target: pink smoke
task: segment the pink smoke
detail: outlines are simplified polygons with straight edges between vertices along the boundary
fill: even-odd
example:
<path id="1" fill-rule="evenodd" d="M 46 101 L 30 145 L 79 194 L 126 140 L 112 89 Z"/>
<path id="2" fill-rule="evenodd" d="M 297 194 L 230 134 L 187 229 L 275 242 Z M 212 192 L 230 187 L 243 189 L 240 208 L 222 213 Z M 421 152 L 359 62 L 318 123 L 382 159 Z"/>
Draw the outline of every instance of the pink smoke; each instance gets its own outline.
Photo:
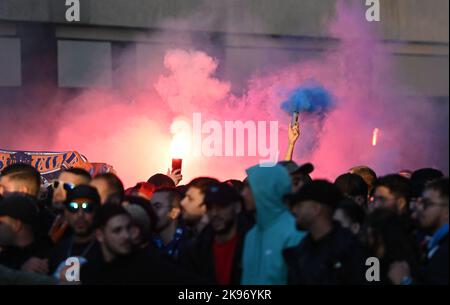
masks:
<path id="1" fill-rule="evenodd" d="M 128 187 L 158 172 L 165 173 L 170 166 L 170 125 L 176 117 L 191 120 L 193 112 L 201 112 L 203 120 L 216 120 L 222 123 L 227 120 L 279 121 L 279 159 L 283 158 L 287 142 L 287 127 L 290 117 L 280 109 L 280 104 L 292 90 L 310 79 L 316 80 L 331 92 L 336 100 L 337 107 L 320 123 L 309 117 L 301 117 L 301 134 L 296 150 L 294 160 L 300 163 L 311 161 L 316 167 L 314 176 L 332 179 L 356 165 L 369 165 L 382 174 L 408 168 L 430 166 L 431 147 L 414 145 L 428 137 L 435 111 L 427 101 L 410 101 L 397 93 L 398 82 L 392 78 L 390 57 L 380 42 L 375 25 L 365 21 L 362 9 L 348 6 L 338 1 L 336 18 L 327 26 L 329 34 L 338 40 L 336 47 L 309 60 L 293 63 L 263 76 L 256 74 L 248 80 L 247 91 L 241 96 L 232 95 L 230 83 L 214 76 L 221 62 L 198 49 L 168 49 L 164 58 L 164 71 L 141 68 L 139 72 L 150 80 L 140 90 L 127 83 L 121 84 L 133 92 L 131 99 L 123 97 L 114 90 L 86 90 L 74 98 L 56 96 L 47 101 L 51 108 L 31 106 L 29 114 L 13 107 L 6 110 L 11 114 L 19 113 L 21 124 L 15 128 L 17 137 L 12 138 L 3 133 L 1 139 L 5 149 L 40 150 L 77 150 L 93 162 L 106 162 L 114 167 Z M 223 180 L 233 178 L 241 179 L 245 177 L 245 169 L 259 161 L 260 157 L 190 157 L 183 161 L 184 184 L 196 176 L 212 176 Z M 13 118 L 2 115 L 1 125 L 3 129 L 16 125 Z M 37 118 L 44 118 L 51 130 L 41 128 L 34 129 Z M 372 131 L 378 127 L 380 131 L 377 146 L 372 146 Z"/>

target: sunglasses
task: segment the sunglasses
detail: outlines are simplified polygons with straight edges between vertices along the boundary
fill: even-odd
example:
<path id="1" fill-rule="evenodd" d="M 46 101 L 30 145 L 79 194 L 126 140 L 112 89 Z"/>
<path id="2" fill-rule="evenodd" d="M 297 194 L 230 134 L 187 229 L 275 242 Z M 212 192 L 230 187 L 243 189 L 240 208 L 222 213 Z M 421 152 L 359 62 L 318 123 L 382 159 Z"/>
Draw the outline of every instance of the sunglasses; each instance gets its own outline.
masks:
<path id="1" fill-rule="evenodd" d="M 70 190 L 74 188 L 75 188 L 75 184 L 69 182 L 55 181 L 53 183 L 53 188 L 56 189 L 61 185 L 66 191 Z"/>
<path id="2" fill-rule="evenodd" d="M 84 202 L 80 203 L 76 202 L 71 202 L 65 205 L 68 211 L 72 213 L 76 213 L 81 209 L 86 213 L 92 213 L 95 209 L 95 204 L 91 202 Z"/>

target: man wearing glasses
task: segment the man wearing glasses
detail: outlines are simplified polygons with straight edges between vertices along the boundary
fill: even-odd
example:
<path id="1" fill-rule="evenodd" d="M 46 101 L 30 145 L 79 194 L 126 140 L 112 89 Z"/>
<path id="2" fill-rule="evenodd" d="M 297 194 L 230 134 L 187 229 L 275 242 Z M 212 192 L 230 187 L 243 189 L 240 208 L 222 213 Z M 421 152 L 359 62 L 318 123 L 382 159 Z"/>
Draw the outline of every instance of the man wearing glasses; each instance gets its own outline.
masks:
<path id="1" fill-rule="evenodd" d="M 389 276 L 391 281 L 397 284 L 410 284 L 415 283 L 448 285 L 449 281 L 449 185 L 448 177 L 431 182 L 426 185 L 418 204 L 418 220 L 422 229 L 431 234 L 431 238 L 428 243 L 427 248 L 427 253 L 423 267 L 417 275 L 411 275 L 410 269 L 407 263 L 403 262 L 397 262 L 391 265 Z"/>
<path id="2" fill-rule="evenodd" d="M 64 279 L 66 267 L 66 260 L 72 257 L 76 257 L 81 264 L 85 263 L 90 260 L 98 258 L 100 254 L 100 249 L 95 239 L 92 226 L 95 211 L 100 205 L 100 198 L 96 189 L 87 185 L 79 185 L 67 191 L 67 195 L 64 204 L 64 216 L 68 223 L 70 231 L 70 234 L 59 243 L 58 243 L 50 260 L 50 266 L 52 274 L 59 279 Z"/>
<path id="3" fill-rule="evenodd" d="M 59 175 L 58 179 L 52 182 L 52 209 L 56 216 L 50 229 L 49 235 L 53 243 L 56 244 L 64 237 L 67 231 L 68 225 L 67 221 L 64 217 L 63 212 L 65 207 L 64 204 L 67 195 L 67 191 L 74 188 L 75 186 L 85 184 L 89 184 L 91 178 L 90 174 L 86 171 L 82 169 L 78 168 L 71 168 L 64 171 Z"/>
<path id="4" fill-rule="evenodd" d="M 75 186 L 83 184 L 89 184 L 91 178 L 90 174 L 86 171 L 82 169 L 78 168 L 71 168 L 64 171 L 62 171 L 58 179 L 58 180 L 53 181 L 53 198 L 52 200 L 53 204 L 53 208 L 58 209 L 64 209 L 64 202 L 66 198 L 67 191 L 74 188 Z"/>
<path id="5" fill-rule="evenodd" d="M 370 200 L 370 204 L 369 206 L 371 210 L 378 208 L 386 208 L 395 211 L 398 215 L 402 215 L 408 213 L 408 208 L 409 202 L 411 195 L 411 186 L 410 181 L 406 178 L 397 174 L 393 174 L 385 176 L 378 179 L 373 190 L 373 194 Z"/>

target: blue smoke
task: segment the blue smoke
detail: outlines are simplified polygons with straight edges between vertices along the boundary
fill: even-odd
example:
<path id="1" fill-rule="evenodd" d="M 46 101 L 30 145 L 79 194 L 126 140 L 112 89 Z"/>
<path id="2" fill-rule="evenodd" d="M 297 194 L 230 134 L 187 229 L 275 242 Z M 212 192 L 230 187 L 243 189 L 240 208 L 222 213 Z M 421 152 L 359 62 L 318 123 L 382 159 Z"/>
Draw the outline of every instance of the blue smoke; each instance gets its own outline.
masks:
<path id="1" fill-rule="evenodd" d="M 308 84 L 303 85 L 294 90 L 286 101 L 282 102 L 281 107 L 282 109 L 290 114 L 294 112 L 305 113 L 309 113 L 313 114 L 322 115 L 326 114 L 334 105 L 334 101 L 332 95 L 321 85 L 313 82 Z"/>

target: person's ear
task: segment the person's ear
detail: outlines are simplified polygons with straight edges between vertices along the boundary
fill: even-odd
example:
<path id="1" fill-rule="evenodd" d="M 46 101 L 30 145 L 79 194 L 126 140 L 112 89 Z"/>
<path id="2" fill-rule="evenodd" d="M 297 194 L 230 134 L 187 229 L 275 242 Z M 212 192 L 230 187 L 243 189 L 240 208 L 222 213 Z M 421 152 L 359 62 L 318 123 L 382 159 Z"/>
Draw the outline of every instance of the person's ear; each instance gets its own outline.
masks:
<path id="1" fill-rule="evenodd" d="M 95 231 L 95 235 L 98 242 L 103 243 L 104 241 L 104 235 L 102 231 L 103 230 L 97 229 Z"/>
<path id="2" fill-rule="evenodd" d="M 173 220 L 177 219 L 179 216 L 181 212 L 181 209 L 179 208 L 172 208 L 167 216 Z"/>
<path id="3" fill-rule="evenodd" d="M 353 223 L 350 228 L 353 234 L 354 233 L 355 235 L 359 233 L 361 228 L 360 224 L 356 223 Z"/>
<path id="4" fill-rule="evenodd" d="M 16 232 L 16 233 L 21 231 L 23 227 L 23 223 L 20 220 L 12 219 L 11 223 L 11 227 L 14 232 Z"/>
<path id="5" fill-rule="evenodd" d="M 241 203 L 240 202 L 236 202 L 235 205 L 235 212 L 237 215 L 241 213 L 242 207 Z"/>
<path id="6" fill-rule="evenodd" d="M 407 205 L 407 201 L 404 197 L 400 197 L 402 198 L 397 199 L 397 206 L 399 211 L 402 212 L 406 211 Z"/>

